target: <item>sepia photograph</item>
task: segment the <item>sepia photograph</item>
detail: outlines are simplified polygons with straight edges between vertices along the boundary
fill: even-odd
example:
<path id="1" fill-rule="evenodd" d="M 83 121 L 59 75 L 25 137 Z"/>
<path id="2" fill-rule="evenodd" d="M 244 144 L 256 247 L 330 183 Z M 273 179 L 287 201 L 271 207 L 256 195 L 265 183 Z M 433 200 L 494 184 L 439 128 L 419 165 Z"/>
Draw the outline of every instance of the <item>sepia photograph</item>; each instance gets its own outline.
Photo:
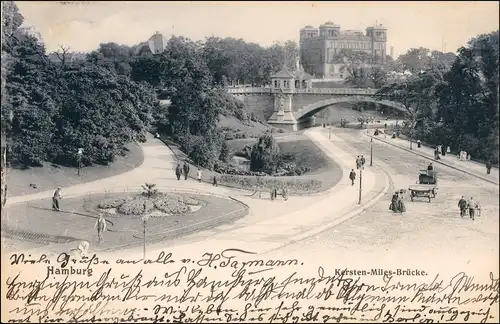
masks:
<path id="1" fill-rule="evenodd" d="M 7 323 L 241 323 L 499 323 L 499 249 L 499 2 L 483 1 L 1 1 L 1 321 Z"/>

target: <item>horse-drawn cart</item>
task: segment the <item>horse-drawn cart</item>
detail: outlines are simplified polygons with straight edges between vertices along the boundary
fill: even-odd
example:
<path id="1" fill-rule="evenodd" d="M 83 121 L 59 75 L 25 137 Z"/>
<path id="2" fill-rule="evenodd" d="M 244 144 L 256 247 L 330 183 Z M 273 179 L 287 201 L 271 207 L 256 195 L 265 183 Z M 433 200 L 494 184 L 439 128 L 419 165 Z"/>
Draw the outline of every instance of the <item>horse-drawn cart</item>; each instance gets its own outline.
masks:
<path id="1" fill-rule="evenodd" d="M 410 185 L 408 189 L 410 193 L 410 197 L 411 201 L 414 201 L 414 198 L 422 197 L 426 197 L 428 198 L 428 202 L 430 203 L 432 198 L 436 198 L 435 197 L 437 193 L 437 187 L 434 185 L 429 185 L 420 184 L 416 185 Z"/>
<path id="2" fill-rule="evenodd" d="M 420 170 L 420 172 L 417 183 L 416 185 L 410 185 L 408 189 L 410 193 L 410 197 L 411 201 L 418 197 L 427 197 L 430 204 L 432 198 L 434 198 L 437 194 L 437 172 L 433 170 Z"/>

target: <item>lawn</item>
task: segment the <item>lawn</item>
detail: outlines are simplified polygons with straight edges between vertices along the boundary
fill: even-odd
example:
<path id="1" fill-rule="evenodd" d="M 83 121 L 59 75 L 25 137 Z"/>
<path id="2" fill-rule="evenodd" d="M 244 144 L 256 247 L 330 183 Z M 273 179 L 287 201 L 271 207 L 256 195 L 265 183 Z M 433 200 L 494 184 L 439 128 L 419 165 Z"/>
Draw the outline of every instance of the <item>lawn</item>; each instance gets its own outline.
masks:
<path id="1" fill-rule="evenodd" d="M 114 198 L 123 198 L 133 193 L 121 193 L 119 194 L 102 194 L 88 195 L 77 198 L 65 199 L 61 200 L 61 212 L 51 211 L 51 199 L 45 199 L 23 204 L 11 206 L 6 210 L 2 218 L 2 248 L 8 250 L 35 248 L 52 243 L 59 243 L 63 244 L 83 240 L 90 241 L 93 251 L 113 250 L 142 244 L 142 237 L 143 225 L 140 216 L 106 215 L 108 230 L 105 234 L 105 243 L 96 244 L 97 235 L 94 226 L 97 215 L 97 204 L 105 199 Z M 155 242 L 163 241 L 222 224 L 244 216 L 248 211 L 243 205 L 233 200 L 205 195 L 187 194 L 200 202 L 202 207 L 198 210 L 184 214 L 150 218 L 147 223 L 148 241 Z"/>
<path id="2" fill-rule="evenodd" d="M 78 184 L 97 180 L 112 176 L 129 171 L 139 166 L 143 163 L 144 158 L 142 150 L 138 144 L 130 143 L 125 147 L 129 150 L 125 156 L 117 156 L 116 161 L 107 166 L 102 165 L 98 165 L 82 168 L 80 175 L 77 175 L 77 169 L 48 164 L 42 167 L 31 168 L 26 170 L 13 169 L 9 169 L 7 174 L 8 188 L 8 194 L 10 197 L 30 194 L 57 188 L 58 187 L 65 187 Z M 29 184 L 35 184 L 37 188 L 32 188 Z"/>

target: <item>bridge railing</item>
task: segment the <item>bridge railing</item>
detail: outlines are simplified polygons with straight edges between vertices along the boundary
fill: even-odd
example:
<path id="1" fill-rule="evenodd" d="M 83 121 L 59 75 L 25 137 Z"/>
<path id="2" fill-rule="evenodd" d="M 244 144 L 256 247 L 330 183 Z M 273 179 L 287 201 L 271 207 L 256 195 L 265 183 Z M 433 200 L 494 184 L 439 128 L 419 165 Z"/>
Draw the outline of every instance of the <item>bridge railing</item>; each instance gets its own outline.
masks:
<path id="1" fill-rule="evenodd" d="M 240 87 L 236 88 L 226 88 L 226 89 L 229 93 L 236 94 L 248 94 L 255 93 L 253 94 L 267 93 L 271 93 L 271 88 L 261 87 Z"/>
<path id="2" fill-rule="evenodd" d="M 376 94 L 377 90 L 376 89 L 356 88 L 309 88 L 307 89 L 285 89 L 286 93 L 309 94 L 323 94 L 346 95 L 372 95 Z M 251 94 L 274 93 L 279 93 L 282 91 L 280 89 L 276 89 L 264 87 L 243 87 L 241 88 L 225 88 L 229 93 L 236 94 Z"/>

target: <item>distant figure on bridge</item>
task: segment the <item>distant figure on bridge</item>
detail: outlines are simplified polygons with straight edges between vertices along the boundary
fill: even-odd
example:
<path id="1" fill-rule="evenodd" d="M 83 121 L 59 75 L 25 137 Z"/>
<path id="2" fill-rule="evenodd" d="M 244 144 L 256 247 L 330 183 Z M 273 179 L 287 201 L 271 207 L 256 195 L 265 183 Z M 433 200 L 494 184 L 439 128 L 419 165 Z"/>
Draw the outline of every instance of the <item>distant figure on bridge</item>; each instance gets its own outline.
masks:
<path id="1" fill-rule="evenodd" d="M 180 164 L 177 164 L 175 171 L 175 174 L 177 178 L 177 180 L 180 180 L 180 178 L 182 174 L 182 170 Z"/>
<path id="2" fill-rule="evenodd" d="M 464 197 L 465 196 L 462 196 L 458 203 L 458 206 L 460 210 L 460 216 L 463 217 L 465 216 L 467 207 L 467 202 Z"/>
<path id="3" fill-rule="evenodd" d="M 421 148 L 421 141 L 419 140 L 417 140 L 417 147 L 420 148 Z"/>
<path id="4" fill-rule="evenodd" d="M 492 166 L 492 164 L 491 160 L 488 160 L 486 163 L 486 168 L 487 174 L 490 174 Z"/>
<path id="5" fill-rule="evenodd" d="M 352 169 L 349 175 L 349 179 L 351 180 L 351 184 L 353 187 L 354 183 L 354 182 L 356 178 L 356 171 L 355 173 L 354 169 Z"/>
<path id="6" fill-rule="evenodd" d="M 189 179 L 188 178 L 188 176 L 190 169 L 190 168 L 186 161 L 184 161 L 183 167 L 184 177 L 185 175 L 185 180 Z"/>

